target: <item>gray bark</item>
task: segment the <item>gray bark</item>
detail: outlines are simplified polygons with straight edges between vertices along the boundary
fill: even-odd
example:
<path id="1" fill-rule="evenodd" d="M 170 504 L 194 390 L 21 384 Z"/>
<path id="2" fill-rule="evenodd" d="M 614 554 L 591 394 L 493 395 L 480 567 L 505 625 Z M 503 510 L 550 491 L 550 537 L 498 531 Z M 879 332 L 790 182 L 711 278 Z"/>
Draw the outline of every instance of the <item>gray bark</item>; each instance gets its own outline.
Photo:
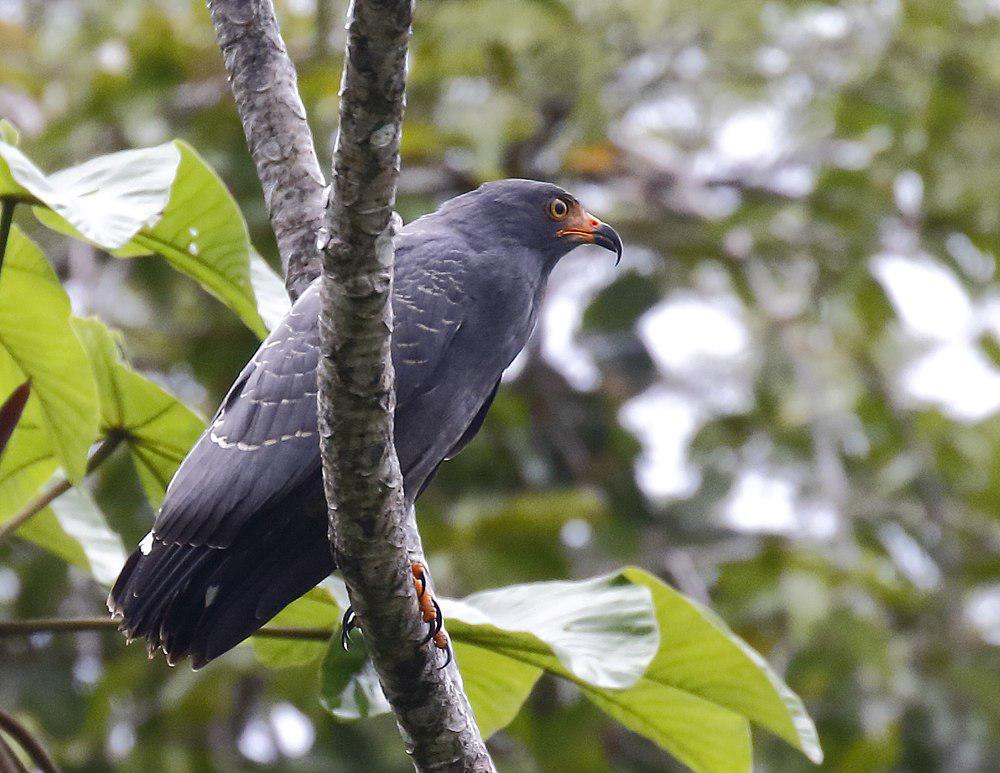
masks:
<path id="1" fill-rule="evenodd" d="M 354 0 L 348 22 L 348 44 L 341 90 L 340 124 L 334 159 L 334 187 L 324 233 L 321 328 L 323 352 L 319 370 L 319 418 L 326 497 L 330 506 L 330 538 L 384 691 L 395 712 L 409 752 L 419 770 L 493 771 L 493 765 L 466 699 L 456 665 L 438 670 L 444 656 L 430 644 L 419 645 L 427 626 L 420 616 L 410 563 L 424 560 L 413 510 L 404 500 L 402 477 L 393 443 L 394 377 L 390 353 L 394 213 L 405 83 L 405 62 L 412 15 L 412 0 Z"/>
<path id="2" fill-rule="evenodd" d="M 210 0 L 208 5 L 250 151 L 262 186 L 266 206 L 277 242 L 288 292 L 293 301 L 319 273 L 319 259 L 315 238 L 324 218 L 326 182 L 317 158 L 304 107 L 298 93 L 296 71 L 287 53 L 270 0 Z"/>

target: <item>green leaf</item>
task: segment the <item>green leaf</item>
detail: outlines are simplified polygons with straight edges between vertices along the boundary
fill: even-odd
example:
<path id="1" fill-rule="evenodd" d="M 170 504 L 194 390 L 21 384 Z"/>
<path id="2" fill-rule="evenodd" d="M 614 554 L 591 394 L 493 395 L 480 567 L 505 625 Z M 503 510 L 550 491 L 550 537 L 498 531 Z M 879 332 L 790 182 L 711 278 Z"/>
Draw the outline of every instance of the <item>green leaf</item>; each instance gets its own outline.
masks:
<path id="1" fill-rule="evenodd" d="M 123 433 L 141 481 L 154 507 L 162 502 L 167 486 L 177 468 L 204 429 L 204 422 L 193 411 L 164 389 L 127 366 L 121 359 L 119 343 L 114 333 L 96 318 L 72 318 L 72 326 L 88 351 L 100 398 L 102 434 Z"/>
<path id="2" fill-rule="evenodd" d="M 618 687 L 634 684 L 658 649 L 656 623 L 649 592 L 618 574 L 579 582 L 551 582 L 520 585 L 472 595 L 463 601 L 440 599 L 469 700 L 482 732 L 488 736 L 512 721 L 543 670 L 582 682 Z M 323 665 L 323 694 L 325 703 L 340 719 L 371 715 L 379 706 L 387 706 L 379 690 L 375 695 L 365 659 L 341 652 L 339 641 L 331 643 Z"/>
<path id="3" fill-rule="evenodd" d="M 0 195 L 7 193 L 24 196 L 26 192 L 50 209 L 86 239 L 107 249 L 116 249 L 125 245 L 145 223 L 162 211 L 167 204 L 180 159 L 178 149 L 170 143 L 151 148 L 124 151 L 94 158 L 77 166 L 46 175 L 15 146 L 0 141 Z M 7 190 L 10 178 L 17 183 L 17 189 Z"/>
<path id="4" fill-rule="evenodd" d="M 696 770 L 727 770 L 713 762 L 713 746 L 719 737 L 703 728 L 704 718 L 689 723 L 679 718 L 712 715 L 716 723 L 724 723 L 724 710 L 745 718 L 776 733 L 816 763 L 822 762 L 822 753 L 814 726 L 800 700 L 768 666 L 761 656 L 732 632 L 714 614 L 640 569 L 630 568 L 623 574 L 635 583 L 646 586 L 652 593 L 661 635 L 660 650 L 637 685 L 615 694 L 597 693 L 582 685 L 589 698 L 635 731 L 648 736 Z M 689 704 L 690 715 L 666 710 L 667 705 Z"/>
<path id="5" fill-rule="evenodd" d="M 27 538 L 68 561 L 90 572 L 98 582 L 109 587 L 115 580 L 125 561 L 126 553 L 121 538 L 107 526 L 106 520 L 89 494 L 80 487 L 74 487 L 53 501 L 51 505 L 28 521 L 18 530 L 18 535 Z"/>
<path id="6" fill-rule="evenodd" d="M 339 605 L 326 587 L 320 586 L 311 590 L 287 606 L 270 621 L 269 626 L 328 627 L 334 630 L 338 628 L 341 614 Z M 257 637 L 252 639 L 252 645 L 259 660 L 267 665 L 274 667 L 298 666 L 314 662 L 324 655 L 328 648 L 326 642 L 304 641 L 289 639 L 276 639 Z"/>
<path id="7" fill-rule="evenodd" d="M 581 581 L 560 581 L 523 584 L 474 594 L 461 601 L 444 599 L 440 602 L 454 640 L 475 644 L 557 673 L 565 673 L 594 686 L 617 689 L 630 686 L 640 678 L 657 652 L 659 637 L 650 594 L 643 586 L 634 584 L 619 573 Z"/>
<path id="8" fill-rule="evenodd" d="M 135 226 L 124 239 L 100 239 L 82 229 L 59 212 L 37 207 L 32 210 L 41 222 L 57 231 L 86 239 L 118 257 L 129 258 L 156 254 L 162 256 L 175 268 L 193 278 L 236 313 L 260 338 L 266 335 L 266 328 L 257 309 L 250 273 L 251 246 L 245 222 L 235 202 L 222 181 L 193 148 L 180 140 L 159 147 L 168 149 L 175 160 L 171 165 L 164 162 L 162 172 L 169 171 L 168 196 L 163 198 L 159 206 L 140 220 L 129 218 L 129 224 Z M 131 206 L 131 201 L 109 202 L 108 206 Z"/>
<path id="9" fill-rule="evenodd" d="M 597 690 L 581 685 L 582 691 L 595 705 L 633 731 L 653 741 L 693 770 L 706 773 L 750 772 L 752 765 L 752 745 L 748 722 L 737 714 L 685 691 L 661 684 L 651 676 L 628 690 L 620 692 Z"/>
<path id="10" fill-rule="evenodd" d="M 30 418 L 31 428 L 41 427 L 55 457 L 66 471 L 70 480 L 78 481 L 84 476 L 88 451 L 97 434 L 98 414 L 97 392 L 85 352 L 70 325 L 70 303 L 54 272 L 39 249 L 16 226 L 11 229 L 0 280 L 0 361 L 0 392 L 6 394 L 26 380 L 31 380 L 32 394 L 21 424 Z M 10 442 L 11 447 L 19 445 L 22 428 L 20 424 Z M 33 403 L 39 411 L 28 410 Z M 36 437 L 35 450 L 40 448 Z"/>
<path id="11" fill-rule="evenodd" d="M 252 251 L 250 262 L 250 278 L 256 301 L 257 310 L 268 330 L 273 330 L 284 318 L 292 307 L 284 283 L 281 278 L 256 251 Z"/>
<path id="12" fill-rule="evenodd" d="M 534 583 L 475 594 L 462 601 L 440 599 L 468 696 L 484 734 L 488 735 L 510 723 L 543 670 L 574 682 L 593 703 L 637 733 L 646 736 L 696 771 L 749 771 L 752 765 L 749 719 L 773 731 L 818 763 L 822 757 L 814 727 L 800 701 L 764 662 L 762 658 L 711 613 L 642 570 L 630 568 L 618 574 L 580 582 Z M 337 641 L 330 645 L 323 666 L 323 703 L 339 718 L 355 718 L 374 714 L 386 706 L 364 656 L 343 654 Z M 318 619 L 303 609 L 294 621 L 301 625 L 314 625 Z M 324 610 L 323 620 L 335 620 L 340 611 Z M 328 595 L 313 599 L 333 607 L 333 598 Z"/>
<path id="13" fill-rule="evenodd" d="M 9 145 L 17 147 L 20 143 L 20 133 L 13 123 L 6 119 L 0 119 L 0 141 Z"/>
<path id="14" fill-rule="evenodd" d="M 512 722 L 542 674 L 542 669 L 474 644 L 456 640 L 453 643 L 456 658 L 459 664 L 465 690 L 482 735 L 488 738 Z"/>
<path id="15" fill-rule="evenodd" d="M 327 649 L 321 669 L 321 704 L 335 717 L 342 720 L 351 720 L 387 714 L 391 709 L 384 695 L 367 646 L 362 637 L 356 637 L 349 651 L 345 652 L 338 641 L 334 641 Z"/>
<path id="16" fill-rule="evenodd" d="M 125 248 L 121 256 L 153 253 L 161 255 L 176 268 L 192 277 L 235 312 L 252 331 L 262 338 L 266 336 L 267 330 L 257 310 L 250 274 L 251 247 L 246 224 L 236 203 L 219 177 L 194 149 L 182 141 L 175 141 L 181 160 L 168 204 L 161 217 L 152 227 L 144 227 Z"/>

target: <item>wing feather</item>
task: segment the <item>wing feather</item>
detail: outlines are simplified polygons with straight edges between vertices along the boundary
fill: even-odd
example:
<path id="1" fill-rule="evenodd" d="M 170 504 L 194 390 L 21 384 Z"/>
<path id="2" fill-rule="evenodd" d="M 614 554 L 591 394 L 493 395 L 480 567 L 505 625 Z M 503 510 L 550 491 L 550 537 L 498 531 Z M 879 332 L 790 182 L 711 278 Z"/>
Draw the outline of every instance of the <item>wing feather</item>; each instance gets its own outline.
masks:
<path id="1" fill-rule="evenodd" d="M 316 376 L 320 347 L 318 324 L 319 301 L 318 282 L 305 291 L 285 319 L 264 342 L 241 373 L 206 430 L 185 459 L 168 487 L 166 498 L 154 524 L 153 533 L 162 543 L 227 548 L 259 513 L 267 512 L 320 474 L 319 438 L 317 432 Z M 457 292 L 458 278 L 454 271 L 426 271 L 426 261 L 406 259 L 415 251 L 426 256 L 436 248 L 433 241 L 400 239 L 396 252 L 400 258 L 395 279 L 393 356 L 397 380 L 397 419 L 434 389 L 446 354 L 461 326 L 461 294 Z M 424 459 L 427 449 L 407 454 L 412 444 L 399 444 L 404 476 Z M 460 255 L 446 252 L 445 263 L 461 265 Z"/>

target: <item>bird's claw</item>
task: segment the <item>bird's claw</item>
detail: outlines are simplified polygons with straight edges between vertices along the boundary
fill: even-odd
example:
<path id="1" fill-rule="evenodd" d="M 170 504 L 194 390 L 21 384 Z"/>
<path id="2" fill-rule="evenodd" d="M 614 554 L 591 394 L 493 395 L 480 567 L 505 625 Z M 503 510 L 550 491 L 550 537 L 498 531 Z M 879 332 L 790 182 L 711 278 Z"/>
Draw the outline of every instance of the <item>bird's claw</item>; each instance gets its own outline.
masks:
<path id="1" fill-rule="evenodd" d="M 453 655 L 448 636 L 443 627 L 443 613 L 438 603 L 427 587 L 427 581 L 424 566 L 418 562 L 414 562 L 411 566 L 419 606 L 423 619 L 428 625 L 427 633 L 420 643 L 421 646 L 432 641 L 437 649 L 445 651 L 446 655 L 445 663 L 438 668 L 446 668 L 451 662 Z"/>
<path id="2" fill-rule="evenodd" d="M 428 625 L 427 635 L 420 642 L 421 646 L 432 641 L 436 648 L 445 652 L 446 656 L 444 664 L 439 666 L 439 670 L 447 667 L 453 659 L 453 654 L 449 639 L 444 629 L 443 613 L 438 602 L 428 590 L 426 577 L 423 565 L 415 562 L 412 566 L 415 588 L 417 592 L 419 604 L 423 619 Z M 350 635 L 353 630 L 359 629 L 353 607 L 348 607 L 342 618 L 341 643 L 344 650 L 349 652 L 350 644 Z"/>
<path id="3" fill-rule="evenodd" d="M 349 651 L 350 643 L 350 632 L 358 627 L 356 621 L 356 617 L 354 613 L 353 607 L 348 607 L 342 619 L 342 624 L 341 641 L 344 652 Z"/>
<path id="4" fill-rule="evenodd" d="M 442 631 L 443 625 L 443 615 L 436 599 L 431 598 L 429 602 L 433 605 L 434 617 L 430 620 L 425 620 L 428 625 L 428 631 L 425 637 L 421 640 L 420 644 L 423 645 L 430 641 Z"/>
<path id="5" fill-rule="evenodd" d="M 450 664 L 453 658 L 452 649 L 445 633 L 443 631 L 439 634 L 443 637 L 443 644 L 439 646 L 436 640 L 434 645 L 444 650 L 446 654 L 446 659 L 443 665 L 439 666 L 437 670 L 442 670 Z"/>

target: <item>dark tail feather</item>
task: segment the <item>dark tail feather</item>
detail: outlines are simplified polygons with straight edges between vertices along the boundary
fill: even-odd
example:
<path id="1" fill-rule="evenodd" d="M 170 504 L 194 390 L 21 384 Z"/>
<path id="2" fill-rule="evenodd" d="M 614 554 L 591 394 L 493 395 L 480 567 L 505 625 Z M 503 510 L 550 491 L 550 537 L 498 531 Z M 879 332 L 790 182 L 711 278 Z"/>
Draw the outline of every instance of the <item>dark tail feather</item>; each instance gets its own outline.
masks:
<path id="1" fill-rule="evenodd" d="M 129 639 L 146 638 L 151 652 L 163 648 L 171 665 L 190 655 L 193 667 L 198 668 L 235 646 L 267 622 L 287 604 L 317 584 L 334 569 L 326 534 L 326 523 L 322 518 L 304 517 L 282 528 L 239 538 L 228 548 L 163 544 L 155 539 L 147 555 L 138 550 L 130 556 L 107 601 L 110 611 L 123 619 L 120 628 Z"/>

